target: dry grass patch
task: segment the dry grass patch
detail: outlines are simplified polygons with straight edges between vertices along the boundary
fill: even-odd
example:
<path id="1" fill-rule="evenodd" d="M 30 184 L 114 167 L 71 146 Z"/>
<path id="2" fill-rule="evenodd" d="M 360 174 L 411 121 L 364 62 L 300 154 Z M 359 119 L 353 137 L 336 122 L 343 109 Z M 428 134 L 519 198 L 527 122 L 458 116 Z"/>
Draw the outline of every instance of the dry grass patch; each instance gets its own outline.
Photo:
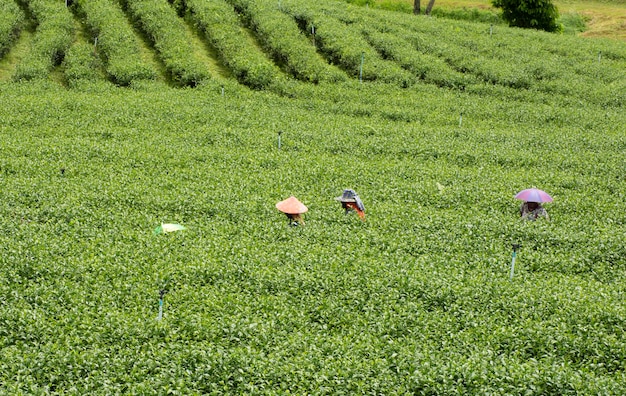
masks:
<path id="1" fill-rule="evenodd" d="M 615 39 L 626 41 L 626 1 L 619 0 L 615 0 L 611 2 L 591 1 L 556 1 L 555 3 L 559 11 L 562 15 L 568 13 L 576 13 L 584 16 L 587 20 L 587 28 L 585 32 L 578 34 L 586 37 L 599 37 Z M 490 0 L 436 0 L 435 7 L 439 7 L 447 9 L 466 8 L 493 9 Z M 406 4 L 412 6 L 414 0 L 397 0 L 397 2 Z M 428 3 L 428 0 L 421 0 L 421 5 L 424 9 Z"/>

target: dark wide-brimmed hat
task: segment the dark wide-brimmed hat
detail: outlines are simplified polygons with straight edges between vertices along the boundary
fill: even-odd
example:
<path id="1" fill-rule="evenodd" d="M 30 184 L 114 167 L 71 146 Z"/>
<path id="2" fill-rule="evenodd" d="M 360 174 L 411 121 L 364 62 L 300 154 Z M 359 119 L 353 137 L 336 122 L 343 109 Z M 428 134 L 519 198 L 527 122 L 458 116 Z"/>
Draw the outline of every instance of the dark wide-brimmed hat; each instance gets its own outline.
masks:
<path id="1" fill-rule="evenodd" d="M 343 192 L 342 196 L 334 198 L 337 200 L 341 202 L 356 202 L 356 201 L 358 197 L 357 193 L 354 190 L 350 189 L 345 189 Z"/>
<path id="2" fill-rule="evenodd" d="M 343 203 L 355 203 L 360 210 L 364 211 L 365 209 L 363 204 L 360 198 L 356 192 L 354 190 L 350 189 L 345 189 L 343 192 L 342 196 L 334 198 L 337 200 Z"/>

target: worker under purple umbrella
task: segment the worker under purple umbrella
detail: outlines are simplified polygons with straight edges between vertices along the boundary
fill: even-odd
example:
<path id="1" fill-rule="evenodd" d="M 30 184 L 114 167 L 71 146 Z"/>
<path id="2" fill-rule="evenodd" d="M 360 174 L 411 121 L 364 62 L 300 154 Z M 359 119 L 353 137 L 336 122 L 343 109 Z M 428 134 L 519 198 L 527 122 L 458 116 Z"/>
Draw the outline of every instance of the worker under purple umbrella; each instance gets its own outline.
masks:
<path id="1" fill-rule="evenodd" d="M 530 220 L 536 220 L 541 217 L 543 217 L 549 220 L 549 215 L 541 203 L 546 202 L 552 202 L 553 200 L 550 195 L 543 191 L 535 188 L 521 190 L 514 198 L 524 201 L 520 208 L 520 215 L 523 219 Z"/>

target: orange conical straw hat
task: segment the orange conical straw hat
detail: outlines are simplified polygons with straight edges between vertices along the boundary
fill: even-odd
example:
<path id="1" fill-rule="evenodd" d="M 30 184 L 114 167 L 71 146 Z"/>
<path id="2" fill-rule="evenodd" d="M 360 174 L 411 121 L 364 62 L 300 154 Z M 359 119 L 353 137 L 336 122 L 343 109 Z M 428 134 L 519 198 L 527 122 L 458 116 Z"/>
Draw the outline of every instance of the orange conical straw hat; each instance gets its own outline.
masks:
<path id="1" fill-rule="evenodd" d="M 308 208 L 296 198 L 292 196 L 276 204 L 276 208 L 280 211 L 287 214 L 301 214 L 307 212 Z"/>

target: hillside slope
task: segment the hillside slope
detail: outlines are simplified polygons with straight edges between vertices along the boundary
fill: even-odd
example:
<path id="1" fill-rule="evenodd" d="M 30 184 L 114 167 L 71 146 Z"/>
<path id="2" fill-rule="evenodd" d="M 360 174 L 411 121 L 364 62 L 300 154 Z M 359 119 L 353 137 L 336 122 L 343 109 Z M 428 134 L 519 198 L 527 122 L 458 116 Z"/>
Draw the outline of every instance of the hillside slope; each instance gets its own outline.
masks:
<path id="1" fill-rule="evenodd" d="M 298 0 L 251 2 L 240 0 L 180 0 L 170 4 L 165 0 L 155 0 L 129 3 L 112 0 L 84 3 L 75 1 L 69 9 L 58 5 L 38 11 L 48 0 L 30 0 L 13 6 L 2 23 L 7 34 L 0 35 L 0 48 L 4 48 L 0 80 L 11 81 L 49 78 L 53 70 L 66 77 L 60 81 L 69 85 L 79 84 L 81 70 L 101 69 L 101 73 L 84 76 L 89 80 L 99 75 L 121 86 L 155 78 L 157 74 L 175 86 L 193 86 L 215 80 L 218 85 L 223 76 L 232 76 L 240 83 L 255 89 L 268 89 L 283 93 L 295 81 L 318 83 L 340 81 L 346 79 L 386 82 L 405 87 L 421 82 L 461 89 L 486 82 L 497 85 L 524 88 L 539 86 L 566 86 L 574 80 L 589 81 L 598 78 L 607 83 L 621 79 L 626 51 L 622 43 L 576 40 L 571 37 L 497 27 L 495 32 L 488 25 L 454 21 L 436 22 L 427 18 L 355 7 L 336 1 L 322 1 L 313 6 Z M 93 51 L 69 51 L 69 43 L 80 44 L 85 41 L 93 43 Z M 148 44 L 158 65 L 144 54 L 144 41 Z M 81 36 L 73 28 L 86 26 Z M 432 36 L 445 37 L 445 40 L 432 40 Z M 53 55 L 40 56 L 43 50 Z M 28 25 L 34 34 L 28 37 Z"/>
<path id="2" fill-rule="evenodd" d="M 626 209 L 626 50 L 624 43 L 442 20 L 354 7 L 331 1 L 178 0 L 173 2 L 93 0 L 64 9 L 57 0 L 0 1 L 2 26 L 0 103 L 0 393 L 12 395 L 213 394 L 280 395 L 626 395 Z M 534 186 L 555 198 L 544 205 L 551 219 L 521 220 L 516 192 Z M 301 226 L 291 226 L 275 205 L 293 194 L 308 207 Z M 365 204 L 365 220 L 345 211 L 336 199 L 347 188 L 356 190 Z M 61 16 L 41 30 L 30 8 L 43 5 Z M 156 232 L 165 223 L 178 223 L 186 229 L 166 234 Z M 30 57 L 38 67 L 18 67 Z"/>

